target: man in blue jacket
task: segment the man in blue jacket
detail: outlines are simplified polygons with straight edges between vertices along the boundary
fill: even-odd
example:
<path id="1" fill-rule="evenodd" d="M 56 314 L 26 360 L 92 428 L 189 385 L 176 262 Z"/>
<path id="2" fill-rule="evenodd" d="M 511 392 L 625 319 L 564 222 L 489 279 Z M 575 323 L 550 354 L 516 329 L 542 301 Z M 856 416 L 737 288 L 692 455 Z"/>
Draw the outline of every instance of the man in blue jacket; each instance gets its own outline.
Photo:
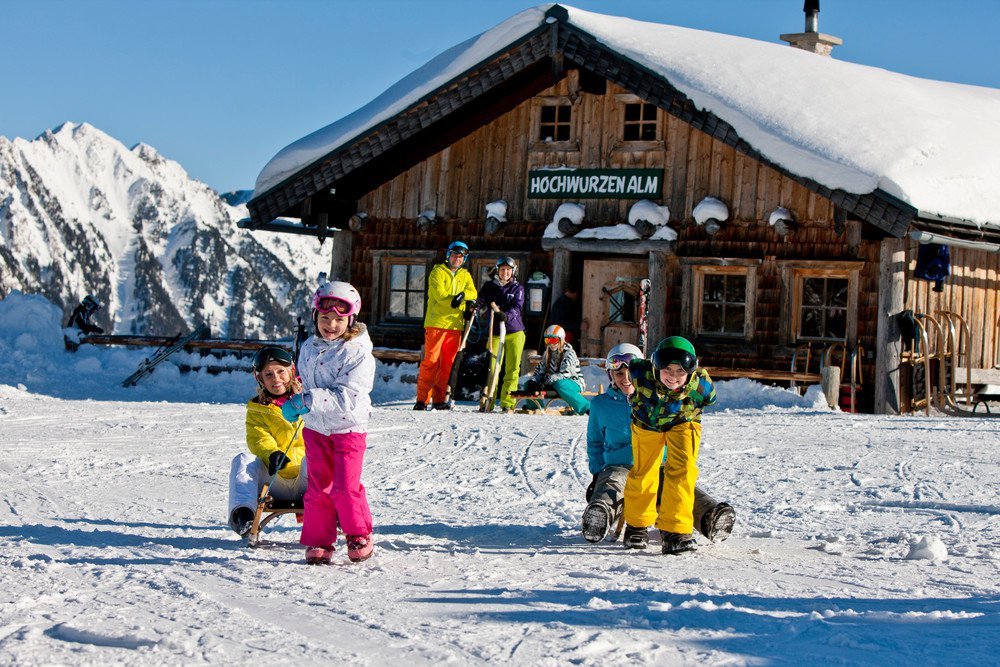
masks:
<path id="1" fill-rule="evenodd" d="M 601 542 L 618 522 L 623 512 L 625 481 L 633 463 L 630 398 L 635 391 L 627 364 L 643 357 L 640 349 L 634 345 L 624 343 L 611 348 L 605 362 L 610 381 L 608 390 L 591 400 L 587 434 L 587 445 L 589 469 L 594 478 L 587 496 L 588 504 L 583 515 L 583 536 L 589 543 Z M 735 519 L 735 512 L 728 503 L 719 503 L 696 486 L 695 491 L 695 525 L 701 533 L 713 541 L 722 541 L 730 535 Z"/>

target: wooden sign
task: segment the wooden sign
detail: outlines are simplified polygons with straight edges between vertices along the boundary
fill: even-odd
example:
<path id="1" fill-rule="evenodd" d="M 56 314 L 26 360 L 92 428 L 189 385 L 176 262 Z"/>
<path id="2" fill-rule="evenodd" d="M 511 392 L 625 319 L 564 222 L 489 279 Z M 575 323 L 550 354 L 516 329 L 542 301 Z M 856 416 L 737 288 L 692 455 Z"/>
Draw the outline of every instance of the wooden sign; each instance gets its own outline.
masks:
<path id="1" fill-rule="evenodd" d="M 659 199 L 662 194 L 664 169 L 589 169 L 559 168 L 528 171 L 528 198 L 597 199 Z"/>

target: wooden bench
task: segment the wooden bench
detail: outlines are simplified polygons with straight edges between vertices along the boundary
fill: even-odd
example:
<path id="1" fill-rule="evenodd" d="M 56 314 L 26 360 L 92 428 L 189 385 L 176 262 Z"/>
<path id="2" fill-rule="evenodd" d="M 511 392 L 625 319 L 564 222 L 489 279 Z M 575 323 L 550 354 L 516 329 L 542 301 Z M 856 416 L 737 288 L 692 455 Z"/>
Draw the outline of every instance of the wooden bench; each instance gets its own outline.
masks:
<path id="1" fill-rule="evenodd" d="M 713 379 L 725 380 L 743 378 L 758 380 L 782 382 L 792 382 L 810 384 L 820 384 L 823 376 L 819 373 L 792 371 L 753 369 L 744 369 L 717 367 L 704 367 Z"/>

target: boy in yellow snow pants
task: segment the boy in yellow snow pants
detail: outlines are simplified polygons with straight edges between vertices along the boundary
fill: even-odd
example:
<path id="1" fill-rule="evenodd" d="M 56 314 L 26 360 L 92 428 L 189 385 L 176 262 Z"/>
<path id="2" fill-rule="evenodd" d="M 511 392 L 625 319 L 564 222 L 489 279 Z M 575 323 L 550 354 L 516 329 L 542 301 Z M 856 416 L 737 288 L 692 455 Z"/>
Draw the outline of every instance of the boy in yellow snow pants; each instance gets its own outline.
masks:
<path id="1" fill-rule="evenodd" d="M 625 495 L 625 521 L 630 526 L 649 526 L 655 524 L 658 529 L 674 533 L 685 534 L 693 533 L 694 490 L 698 475 L 697 458 L 701 435 L 701 423 L 683 422 L 666 432 L 648 431 L 632 424 L 632 446 L 634 463 L 626 482 Z M 664 488 L 659 511 L 656 507 L 656 497 L 659 485 L 659 470 L 665 446 L 667 450 L 664 474 Z"/>
<path id="2" fill-rule="evenodd" d="M 661 532 L 663 554 L 675 554 L 696 549 L 692 532 L 695 490 L 698 474 L 697 459 L 701 436 L 701 415 L 703 407 L 713 404 L 716 399 L 714 385 L 707 372 L 698 366 L 694 348 L 685 338 L 674 336 L 660 341 L 650 360 L 634 361 L 629 367 L 636 390 L 631 397 L 633 466 L 628 475 L 624 492 L 625 548 L 644 549 L 648 546 L 647 528 L 654 523 Z M 664 446 L 667 450 L 660 509 L 655 508 L 660 464 L 663 459 Z"/>

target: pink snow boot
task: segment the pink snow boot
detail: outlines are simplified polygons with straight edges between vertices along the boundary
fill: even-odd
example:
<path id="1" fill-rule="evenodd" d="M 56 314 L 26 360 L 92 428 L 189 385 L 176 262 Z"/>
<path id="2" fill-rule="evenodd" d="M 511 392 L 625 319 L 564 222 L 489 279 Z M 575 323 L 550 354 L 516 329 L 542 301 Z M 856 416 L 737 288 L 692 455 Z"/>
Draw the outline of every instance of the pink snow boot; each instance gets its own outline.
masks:
<path id="1" fill-rule="evenodd" d="M 335 548 L 333 545 L 324 547 L 322 546 L 307 547 L 305 555 L 306 563 L 311 565 L 324 564 L 330 564 Z"/>
<path id="2" fill-rule="evenodd" d="M 358 562 L 366 560 L 372 555 L 373 549 L 372 533 L 364 536 L 347 536 L 348 554 L 349 559 L 353 562 Z"/>

